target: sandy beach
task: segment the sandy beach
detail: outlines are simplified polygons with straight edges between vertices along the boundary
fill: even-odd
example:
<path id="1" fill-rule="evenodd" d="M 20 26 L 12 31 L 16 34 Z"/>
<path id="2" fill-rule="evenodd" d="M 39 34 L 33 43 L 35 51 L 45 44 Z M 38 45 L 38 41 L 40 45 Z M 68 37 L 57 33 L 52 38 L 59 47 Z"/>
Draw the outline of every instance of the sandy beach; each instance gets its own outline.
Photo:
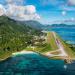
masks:
<path id="1" fill-rule="evenodd" d="M 23 50 L 23 51 L 12 53 L 12 55 L 16 55 L 23 54 L 34 54 L 36 52 L 31 51 L 27 51 Z"/>

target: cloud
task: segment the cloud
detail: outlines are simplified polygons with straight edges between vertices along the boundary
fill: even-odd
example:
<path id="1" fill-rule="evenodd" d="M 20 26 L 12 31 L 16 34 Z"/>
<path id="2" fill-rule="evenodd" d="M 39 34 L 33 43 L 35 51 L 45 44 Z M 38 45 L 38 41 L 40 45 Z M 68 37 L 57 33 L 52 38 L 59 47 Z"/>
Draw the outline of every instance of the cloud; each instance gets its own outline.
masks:
<path id="1" fill-rule="evenodd" d="M 21 21 L 30 20 L 36 20 L 40 19 L 40 17 L 38 13 L 37 15 L 37 11 L 35 6 L 33 5 L 28 5 L 24 6 L 22 5 L 18 5 L 17 6 L 16 1 L 21 2 L 22 1 L 23 3 L 23 0 L 7 0 L 7 5 L 6 6 L 0 5 L 0 13 L 1 17 L 3 15 L 5 15 L 13 19 Z"/>
<path id="2" fill-rule="evenodd" d="M 6 14 L 8 16 L 16 16 L 18 14 L 24 14 L 25 8 L 25 6 L 19 6 L 12 4 L 13 5 L 9 4 L 7 5 Z"/>
<path id="3" fill-rule="evenodd" d="M 75 9 L 75 7 L 73 7 L 63 6 L 60 8 L 66 11 L 74 11 Z"/>
<path id="4" fill-rule="evenodd" d="M 65 0 L 65 2 L 59 6 L 60 11 L 61 10 L 68 11 L 75 11 L 75 5 L 74 7 L 75 3 L 75 0 Z"/>
<path id="5" fill-rule="evenodd" d="M 75 21 L 75 18 L 73 17 L 72 16 L 71 21 Z"/>
<path id="6" fill-rule="evenodd" d="M 23 4 L 24 1 L 25 3 L 25 0 L 6 0 L 6 3 L 9 4 L 21 5 Z"/>
<path id="7" fill-rule="evenodd" d="M 6 0 L 7 3 L 12 4 L 13 2 L 13 0 Z"/>
<path id="8" fill-rule="evenodd" d="M 66 15 L 66 11 L 62 11 L 62 15 L 65 16 Z"/>
<path id="9" fill-rule="evenodd" d="M 5 13 L 5 9 L 0 3 L 0 16 L 4 15 Z"/>
<path id="10" fill-rule="evenodd" d="M 23 21 L 22 20 L 24 21 L 25 20 L 35 20 L 40 19 L 40 17 L 36 12 L 36 7 L 32 5 L 23 6 L 9 5 L 8 4 L 8 9 L 6 11 L 6 15 L 13 18 L 14 19 Z"/>
<path id="11" fill-rule="evenodd" d="M 36 9 L 35 6 L 31 5 L 26 6 L 26 9 L 25 9 L 28 14 L 31 14 L 36 13 Z"/>
<path id="12" fill-rule="evenodd" d="M 68 4 L 71 5 L 75 5 L 75 0 L 68 0 Z"/>
<path id="13" fill-rule="evenodd" d="M 44 5 L 42 6 L 51 5 L 56 5 L 58 1 L 56 0 L 40 0 L 40 4 Z"/>

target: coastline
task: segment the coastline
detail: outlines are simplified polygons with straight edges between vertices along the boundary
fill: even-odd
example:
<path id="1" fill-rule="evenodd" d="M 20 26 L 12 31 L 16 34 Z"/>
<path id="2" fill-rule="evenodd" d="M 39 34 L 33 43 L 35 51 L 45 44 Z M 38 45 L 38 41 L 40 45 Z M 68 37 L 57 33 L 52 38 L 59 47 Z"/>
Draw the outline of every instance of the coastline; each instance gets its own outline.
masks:
<path id="1" fill-rule="evenodd" d="M 5 60 L 11 57 L 12 56 L 9 56 L 3 59 L 0 59 L 0 62 Z"/>
<path id="2" fill-rule="evenodd" d="M 12 56 L 9 56 L 3 59 L 0 59 L 0 62 L 5 60 L 11 57 L 24 54 L 38 54 L 40 53 L 36 53 L 38 52 L 31 51 L 27 51 L 23 50 L 24 51 L 15 52 L 10 55 Z M 47 56 L 43 54 L 41 54 L 39 55 L 42 55 L 50 59 L 50 57 Z M 69 58 L 73 61 L 75 61 L 75 58 Z M 58 58 L 59 60 L 63 60 L 64 59 Z M 51 58 L 52 59 L 52 56 Z"/>
<path id="3" fill-rule="evenodd" d="M 61 42 L 57 37 L 55 32 L 52 32 L 54 36 L 54 37 L 56 40 L 57 41 L 55 41 L 59 49 L 57 51 L 59 51 L 61 53 L 57 55 L 53 54 L 52 55 L 50 50 L 50 52 L 48 52 L 45 54 L 44 54 L 37 52 L 24 50 L 16 52 L 14 52 L 9 56 L 3 59 L 0 59 L 0 61 L 3 61 L 9 58 L 10 57 L 16 56 L 16 55 L 29 54 L 38 54 L 43 55 L 49 58 L 53 58 L 53 56 L 56 60 L 57 56 L 59 60 L 64 60 L 62 58 L 66 59 L 70 59 L 66 57 L 68 57 L 68 56 L 64 48 L 64 47 Z M 75 60 L 75 58 L 69 58 L 72 60 Z M 50 31 L 43 31 L 47 33 Z M 53 51 L 51 52 L 55 52 L 57 50 Z M 58 39 L 59 40 L 57 40 L 57 39 Z M 59 59 L 60 58 L 62 59 Z"/>
<path id="4" fill-rule="evenodd" d="M 32 51 L 28 51 L 22 50 L 24 51 L 14 52 L 9 56 L 5 58 L 1 59 L 0 58 L 0 62 L 5 60 L 13 56 L 24 54 L 37 54 L 37 53 Z"/>
<path id="5" fill-rule="evenodd" d="M 16 55 L 25 54 L 37 54 L 35 52 L 31 51 L 27 51 L 23 50 L 23 51 L 12 53 L 12 56 Z"/>

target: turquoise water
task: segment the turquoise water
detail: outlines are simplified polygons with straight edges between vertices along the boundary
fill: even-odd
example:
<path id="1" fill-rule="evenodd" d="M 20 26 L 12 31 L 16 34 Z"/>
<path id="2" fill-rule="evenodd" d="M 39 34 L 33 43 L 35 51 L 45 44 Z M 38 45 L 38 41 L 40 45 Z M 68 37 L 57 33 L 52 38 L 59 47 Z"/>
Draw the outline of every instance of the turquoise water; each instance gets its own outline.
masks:
<path id="1" fill-rule="evenodd" d="M 71 41 L 68 43 L 72 44 L 75 44 L 75 27 L 71 27 L 67 26 L 69 27 L 53 27 L 46 29 L 50 31 L 55 31 L 56 32 L 61 36 L 64 41 Z"/>
<path id="2" fill-rule="evenodd" d="M 26 55 L 21 55 L 12 57 L 2 62 L 0 62 L 0 75 L 75 75 L 75 64 L 74 63 L 70 64 L 65 64 L 64 61 L 60 60 L 51 60 L 43 56 L 36 54 L 24 54 Z"/>

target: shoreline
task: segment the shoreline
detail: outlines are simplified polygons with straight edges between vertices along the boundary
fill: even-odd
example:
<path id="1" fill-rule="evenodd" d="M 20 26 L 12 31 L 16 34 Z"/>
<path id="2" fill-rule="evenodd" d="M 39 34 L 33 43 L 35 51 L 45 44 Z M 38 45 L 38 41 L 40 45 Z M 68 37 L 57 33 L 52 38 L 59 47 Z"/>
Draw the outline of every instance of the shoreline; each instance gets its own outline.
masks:
<path id="1" fill-rule="evenodd" d="M 16 55 L 27 54 L 37 54 L 35 52 L 31 51 L 27 51 L 23 50 L 23 51 L 12 53 L 12 56 Z"/>
<path id="2" fill-rule="evenodd" d="M 8 58 L 0 59 L 0 62 L 5 60 L 11 57 L 24 54 L 40 54 L 36 52 L 32 51 L 28 51 L 22 50 L 24 51 L 15 52 L 11 54 L 11 56 L 6 57 Z M 49 58 L 50 60 L 50 57 L 42 54 L 39 55 L 42 55 Z M 75 58 L 69 58 L 73 61 L 75 61 Z M 64 60 L 60 58 L 61 59 L 57 58 L 60 60 Z M 51 56 L 51 58 L 52 58 L 52 57 Z"/>
<path id="3" fill-rule="evenodd" d="M 4 61 L 12 56 L 9 56 L 3 59 L 0 59 L 0 63 L 2 61 Z"/>
<path id="4" fill-rule="evenodd" d="M 39 54 L 37 53 L 32 51 L 28 51 L 22 50 L 23 51 L 15 52 L 14 52 L 9 56 L 3 59 L 0 59 L 0 62 L 5 60 L 9 58 L 17 55 L 26 54 Z"/>

